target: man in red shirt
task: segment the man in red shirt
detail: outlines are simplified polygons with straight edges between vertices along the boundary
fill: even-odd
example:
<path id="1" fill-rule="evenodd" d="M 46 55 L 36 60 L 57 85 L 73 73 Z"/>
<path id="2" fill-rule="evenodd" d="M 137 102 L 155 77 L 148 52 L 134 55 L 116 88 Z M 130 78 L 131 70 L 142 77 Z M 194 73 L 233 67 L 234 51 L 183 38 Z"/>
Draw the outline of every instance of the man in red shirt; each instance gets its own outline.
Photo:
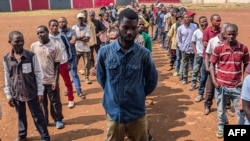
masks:
<path id="1" fill-rule="evenodd" d="M 232 99 L 235 110 L 237 114 L 238 120 L 238 124 L 243 125 L 246 121 L 245 115 L 240 111 L 238 107 L 238 103 L 240 99 L 241 88 L 242 84 L 242 75 L 249 62 L 249 53 L 247 47 L 236 40 L 236 36 L 238 35 L 238 27 L 234 24 L 228 24 L 225 29 L 226 41 L 221 45 L 215 48 L 213 52 L 210 60 L 211 64 L 210 67 L 210 71 L 212 79 L 215 89 L 215 94 L 217 105 L 218 128 L 217 137 L 223 137 L 223 133 L 224 125 L 229 123 L 226 114 L 225 115 L 226 98 Z M 215 65 L 217 65 L 217 69 L 215 71 Z M 241 68 L 243 63 L 243 69 Z"/>
<path id="2" fill-rule="evenodd" d="M 199 88 L 199 93 L 204 93 L 205 85 L 206 87 L 206 95 L 204 105 L 204 114 L 207 115 L 210 113 L 210 109 L 212 105 L 212 101 L 214 96 L 214 86 L 212 82 L 212 78 L 211 78 L 209 70 L 210 58 L 210 54 L 207 54 L 205 50 L 210 39 L 220 34 L 221 30 L 220 26 L 221 22 L 221 18 L 220 15 L 216 14 L 213 14 L 210 18 L 212 26 L 206 28 L 203 32 L 203 40 L 204 50 L 203 54 L 205 65 L 205 72 L 202 72 L 201 82 Z M 231 111 L 230 104 L 230 100 L 227 100 L 227 107 L 229 115 L 233 116 L 233 114 Z"/>

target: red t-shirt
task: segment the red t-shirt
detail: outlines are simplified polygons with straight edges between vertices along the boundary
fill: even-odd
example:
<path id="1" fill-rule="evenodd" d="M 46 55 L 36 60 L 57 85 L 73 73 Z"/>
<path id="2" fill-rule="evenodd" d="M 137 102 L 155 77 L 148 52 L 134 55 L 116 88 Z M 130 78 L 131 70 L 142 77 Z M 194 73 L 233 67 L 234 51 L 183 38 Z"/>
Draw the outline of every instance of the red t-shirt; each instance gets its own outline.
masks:
<path id="1" fill-rule="evenodd" d="M 211 62 L 217 64 L 217 71 L 215 75 L 216 77 L 217 83 L 221 84 L 220 85 L 233 88 L 234 87 L 240 82 L 241 82 L 242 74 L 242 62 L 245 66 L 246 65 L 249 63 L 249 54 L 248 50 L 246 46 L 240 43 L 237 43 L 237 44 L 234 50 L 233 50 L 224 42 L 223 44 L 215 48 L 210 59 Z"/>
<path id="2" fill-rule="evenodd" d="M 212 26 L 208 27 L 203 31 L 203 41 L 206 41 L 208 43 L 210 39 L 216 36 L 220 33 L 220 29 L 216 31 L 215 32 L 212 28 Z M 203 55 L 204 59 L 206 55 L 206 47 L 204 47 Z"/>

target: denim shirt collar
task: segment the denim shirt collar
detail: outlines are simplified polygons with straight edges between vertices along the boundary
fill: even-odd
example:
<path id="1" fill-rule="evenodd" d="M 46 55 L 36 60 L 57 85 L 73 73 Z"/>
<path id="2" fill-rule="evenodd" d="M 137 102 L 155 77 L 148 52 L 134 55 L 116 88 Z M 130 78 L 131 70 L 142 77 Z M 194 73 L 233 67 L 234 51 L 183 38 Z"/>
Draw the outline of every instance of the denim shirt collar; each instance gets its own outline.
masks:
<path id="1" fill-rule="evenodd" d="M 137 44 L 133 42 L 133 44 L 131 45 L 126 53 L 132 52 L 136 52 L 138 49 L 138 45 Z M 124 52 L 121 47 L 119 43 L 118 38 L 113 44 L 116 51 L 119 52 Z"/>

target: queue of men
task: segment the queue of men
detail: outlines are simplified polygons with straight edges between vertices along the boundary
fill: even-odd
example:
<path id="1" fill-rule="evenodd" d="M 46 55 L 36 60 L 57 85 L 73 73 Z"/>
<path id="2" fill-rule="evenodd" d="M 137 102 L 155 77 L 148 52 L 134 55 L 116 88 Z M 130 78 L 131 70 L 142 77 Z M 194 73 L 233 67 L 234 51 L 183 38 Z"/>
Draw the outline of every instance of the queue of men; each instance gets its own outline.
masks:
<path id="1" fill-rule="evenodd" d="M 153 140 L 148 128 L 145 104 L 145 98 L 157 87 L 158 76 L 152 56 L 152 41 L 158 40 L 161 48 L 165 49 L 170 61 L 169 71 L 174 71 L 172 75 L 178 77 L 183 85 L 190 84 L 190 91 L 199 90 L 194 102 L 201 102 L 205 96 L 204 109 L 204 116 L 209 114 L 213 99 L 215 97 L 217 107 L 218 129 L 216 136 L 223 137 L 224 125 L 229 124 L 226 113 L 233 117 L 231 102 L 238 119 L 238 124 L 249 124 L 250 118 L 248 85 L 243 83 L 245 68 L 246 70 L 245 77 L 250 72 L 248 48 L 237 40 L 238 29 L 237 25 L 230 23 L 225 23 L 221 26 L 221 17 L 217 13 L 210 16 L 211 27 L 206 16 L 199 17 L 197 24 L 194 20 L 195 13 L 184 8 L 175 7 L 171 4 L 165 6 L 157 1 L 156 6 L 151 5 L 148 12 L 145 6 L 134 3 L 118 10 L 112 3 L 107 7 L 102 7 L 97 17 L 95 11 L 83 10 L 76 15 L 78 21 L 72 28 L 68 27 L 68 20 L 64 17 L 48 20 L 48 26 L 42 25 L 38 26 L 36 32 L 38 41 L 31 44 L 30 51 L 23 49 L 24 37 L 20 31 L 11 31 L 9 35 L 9 42 L 12 48 L 4 57 L 5 86 L 4 91 L 11 107 L 15 107 L 18 115 L 18 136 L 16 141 L 25 141 L 27 137 L 27 120 L 25 103 L 27 103 L 35 123 L 36 128 L 43 141 L 49 141 L 50 137 L 47 127 L 49 120 L 48 106 L 49 106 L 54 125 L 58 129 L 64 128 L 62 106 L 60 98 L 59 75 L 61 75 L 67 89 L 63 94 L 68 97 L 68 108 L 75 107 L 72 82 L 79 98 L 85 99 L 86 95 L 81 86 L 78 72 L 86 77 L 84 83 L 91 84 L 90 75 L 95 75 L 104 92 L 103 103 L 107 120 L 107 132 L 106 141 L 122 141 L 125 137 L 133 141 L 149 141 Z M 83 66 L 78 65 L 82 58 Z M 244 92 L 241 91 L 242 83 Z M 189 77 L 191 77 L 191 83 L 189 83 Z M 249 81 L 247 76 L 245 81 Z M 243 106 L 240 105 L 243 100 Z"/>

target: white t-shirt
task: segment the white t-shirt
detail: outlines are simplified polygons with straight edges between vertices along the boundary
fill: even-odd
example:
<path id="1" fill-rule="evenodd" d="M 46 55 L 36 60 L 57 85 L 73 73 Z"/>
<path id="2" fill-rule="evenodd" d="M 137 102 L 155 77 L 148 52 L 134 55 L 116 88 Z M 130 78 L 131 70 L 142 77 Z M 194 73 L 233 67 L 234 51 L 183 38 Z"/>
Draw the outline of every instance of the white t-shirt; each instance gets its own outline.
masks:
<path id="1" fill-rule="evenodd" d="M 206 50 L 206 53 L 211 55 L 215 47 L 216 47 L 222 44 L 224 42 L 220 41 L 220 40 L 218 36 L 211 38 L 208 43 Z"/>
<path id="2" fill-rule="evenodd" d="M 85 24 L 83 27 L 78 27 L 80 26 L 76 24 L 76 25 L 73 26 L 72 29 L 75 30 L 77 38 L 78 37 L 83 37 L 83 36 L 87 37 L 91 37 L 91 34 L 89 26 Z M 76 51 L 81 52 L 90 52 L 90 48 L 88 44 L 88 42 L 81 41 L 77 40 L 75 44 L 76 50 Z"/>
<path id="3" fill-rule="evenodd" d="M 203 38 L 203 33 L 200 29 L 196 29 L 198 30 L 195 30 L 192 36 L 192 42 L 195 42 L 196 44 L 196 48 L 197 52 L 199 55 L 200 57 L 201 55 L 202 57 L 204 48 L 202 40 Z"/>

